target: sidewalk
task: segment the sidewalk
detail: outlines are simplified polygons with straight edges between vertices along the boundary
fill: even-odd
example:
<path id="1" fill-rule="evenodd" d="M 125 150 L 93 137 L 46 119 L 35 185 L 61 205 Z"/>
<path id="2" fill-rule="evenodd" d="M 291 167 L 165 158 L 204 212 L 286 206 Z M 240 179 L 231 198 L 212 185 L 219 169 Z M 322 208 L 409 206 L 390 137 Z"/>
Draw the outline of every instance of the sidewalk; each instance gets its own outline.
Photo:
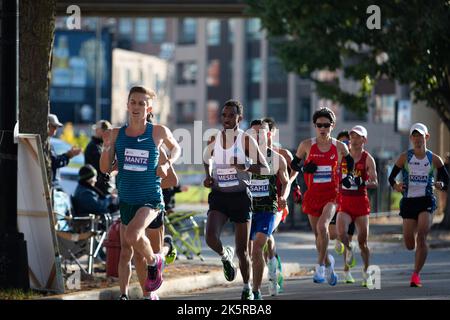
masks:
<path id="1" fill-rule="evenodd" d="M 189 260 L 182 256 L 172 264 L 167 266 L 164 272 L 164 283 L 157 292 L 161 298 L 217 286 L 231 284 L 225 280 L 220 259 L 205 243 L 202 236 L 203 246 L 203 255 L 205 262 L 196 258 Z M 277 251 L 282 260 L 284 278 L 295 276 L 312 276 L 317 257 L 316 253 L 314 235 L 309 231 L 291 231 L 287 232 L 276 232 L 275 237 L 277 244 Z M 390 251 L 403 250 L 401 227 L 401 220 L 396 216 L 384 216 L 376 218 L 372 216 L 369 242 L 371 250 L 374 254 Z M 120 294 L 117 280 L 109 287 L 45 297 L 44 299 L 73 300 L 106 300 L 117 299 Z M 448 232 L 444 238 L 440 233 L 430 237 L 430 248 L 435 244 L 442 246 L 450 246 L 450 237 Z M 143 296 L 137 281 L 130 286 L 130 299 L 139 299 Z M 227 229 L 221 238 L 224 245 L 234 245 L 234 236 Z M 338 271 L 342 272 L 342 258 L 337 255 L 334 250 L 334 241 L 330 241 L 329 250 L 336 257 Z M 242 279 L 239 272 L 233 284 L 242 283 Z M 267 267 L 263 278 L 267 280 Z M 234 263 L 238 264 L 236 256 Z"/>

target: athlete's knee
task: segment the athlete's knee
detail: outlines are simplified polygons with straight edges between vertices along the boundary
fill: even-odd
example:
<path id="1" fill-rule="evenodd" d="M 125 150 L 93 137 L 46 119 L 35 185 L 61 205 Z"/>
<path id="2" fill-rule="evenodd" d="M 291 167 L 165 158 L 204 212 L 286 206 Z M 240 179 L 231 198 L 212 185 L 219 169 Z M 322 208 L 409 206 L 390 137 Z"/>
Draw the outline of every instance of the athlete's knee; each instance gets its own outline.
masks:
<path id="1" fill-rule="evenodd" d="M 236 255 L 240 261 L 243 260 L 245 260 L 248 256 L 248 247 L 247 249 L 244 245 L 243 247 L 237 247 L 236 250 Z M 255 248 L 251 249 L 254 250 L 255 250 Z"/>
<path id="2" fill-rule="evenodd" d="M 140 237 L 138 232 L 132 231 L 130 230 L 129 232 L 128 229 L 125 235 L 126 240 L 129 244 L 133 246 L 135 244 L 140 240 Z"/>
<path id="3" fill-rule="evenodd" d="M 209 247 L 211 247 L 217 244 L 219 240 L 219 239 L 215 233 L 211 232 L 207 232 L 205 236 L 205 241 Z"/>
<path id="4" fill-rule="evenodd" d="M 323 237 L 327 235 L 328 233 L 328 228 L 324 225 L 326 224 L 318 224 L 316 227 L 317 232 L 317 236 L 319 236 Z"/>
<path id="5" fill-rule="evenodd" d="M 365 238 L 358 238 L 358 242 L 360 250 L 368 250 L 368 246 L 367 239 Z"/>
<path id="6" fill-rule="evenodd" d="M 415 249 L 415 243 L 414 239 L 405 239 L 405 245 L 408 251 L 409 249 L 410 251 Z"/>
<path id="7" fill-rule="evenodd" d="M 417 234 L 417 245 L 420 246 L 418 245 L 422 246 L 426 245 L 426 240 L 428 233 L 428 232 L 423 231 L 422 233 L 419 229 L 419 232 Z"/>
<path id="8" fill-rule="evenodd" d="M 133 254 L 133 250 L 129 247 L 122 248 L 124 247 L 122 247 L 120 251 L 120 261 L 123 263 L 128 263 L 131 261 Z"/>

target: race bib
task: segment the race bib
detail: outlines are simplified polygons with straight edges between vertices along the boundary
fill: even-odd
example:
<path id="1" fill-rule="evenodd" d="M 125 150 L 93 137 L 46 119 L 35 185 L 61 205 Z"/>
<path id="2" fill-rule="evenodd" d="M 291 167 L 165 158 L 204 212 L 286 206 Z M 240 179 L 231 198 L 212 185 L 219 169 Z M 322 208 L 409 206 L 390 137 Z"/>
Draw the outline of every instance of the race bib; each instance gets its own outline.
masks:
<path id="1" fill-rule="evenodd" d="M 218 186 L 222 188 L 230 187 L 239 185 L 239 181 L 237 176 L 237 172 L 235 168 L 225 168 L 219 169 L 218 167 L 217 172 Z"/>
<path id="2" fill-rule="evenodd" d="M 253 197 L 265 197 L 269 196 L 269 179 L 265 179 L 261 180 L 253 180 L 251 181 L 250 190 Z"/>
<path id="3" fill-rule="evenodd" d="M 319 166 L 318 165 L 317 170 L 314 174 L 313 182 L 316 183 L 324 183 L 331 182 L 332 172 L 332 167 L 330 166 Z"/>
<path id="4" fill-rule="evenodd" d="M 139 172 L 146 171 L 148 167 L 149 151 L 136 149 L 130 149 L 126 148 L 125 151 L 124 164 L 123 168 L 124 170 L 133 171 L 137 171 Z"/>

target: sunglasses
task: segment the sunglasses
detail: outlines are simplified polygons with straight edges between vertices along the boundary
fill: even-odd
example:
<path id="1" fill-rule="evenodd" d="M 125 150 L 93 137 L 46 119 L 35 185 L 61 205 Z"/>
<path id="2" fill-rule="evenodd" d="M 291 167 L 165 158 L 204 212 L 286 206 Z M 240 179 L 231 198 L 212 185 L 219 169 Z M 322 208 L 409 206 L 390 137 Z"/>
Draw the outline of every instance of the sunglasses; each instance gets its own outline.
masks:
<path id="1" fill-rule="evenodd" d="M 327 128 L 331 127 L 331 123 L 317 123 L 314 125 L 318 128 Z"/>

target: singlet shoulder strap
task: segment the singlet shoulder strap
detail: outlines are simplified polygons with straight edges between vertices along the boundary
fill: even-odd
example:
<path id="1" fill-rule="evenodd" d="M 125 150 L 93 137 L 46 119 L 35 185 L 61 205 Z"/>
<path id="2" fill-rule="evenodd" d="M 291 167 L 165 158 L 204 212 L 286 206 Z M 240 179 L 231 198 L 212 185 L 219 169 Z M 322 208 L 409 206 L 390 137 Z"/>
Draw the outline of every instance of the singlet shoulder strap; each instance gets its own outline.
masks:
<path id="1" fill-rule="evenodd" d="M 333 138 L 332 139 L 332 143 L 335 147 L 337 144 L 337 139 Z"/>
<path id="2" fill-rule="evenodd" d="M 430 164 L 430 171 L 433 171 L 434 170 L 433 161 L 433 154 L 430 150 L 426 150 L 426 155 Z"/>

